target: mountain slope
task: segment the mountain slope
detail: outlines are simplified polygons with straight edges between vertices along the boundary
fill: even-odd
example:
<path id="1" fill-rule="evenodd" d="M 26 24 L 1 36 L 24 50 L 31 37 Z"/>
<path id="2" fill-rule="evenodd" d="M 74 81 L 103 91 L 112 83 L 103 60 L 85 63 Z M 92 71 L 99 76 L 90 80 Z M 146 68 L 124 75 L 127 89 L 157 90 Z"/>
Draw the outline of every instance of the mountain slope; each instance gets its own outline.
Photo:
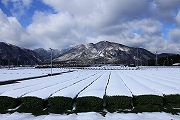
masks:
<path id="1" fill-rule="evenodd" d="M 150 59 L 154 59 L 155 57 L 156 56 L 152 53 L 144 49 L 140 48 L 135 48 L 126 46 L 121 44 L 106 41 L 102 41 L 95 44 L 91 43 L 90 43 L 86 45 L 81 44 L 72 48 L 68 51 L 60 55 L 58 58 L 54 59 L 55 62 L 66 61 L 73 61 L 87 63 L 121 63 L 134 64 L 136 60 L 145 62 Z"/>
<path id="2" fill-rule="evenodd" d="M 33 51 L 40 55 L 44 58 L 44 62 L 48 62 L 46 63 L 50 62 L 51 56 L 51 50 L 46 50 L 42 48 L 40 48 L 33 50 Z M 71 48 L 66 48 L 68 49 L 57 50 L 59 49 L 52 49 L 52 57 L 53 59 L 57 58 L 57 57 L 70 49 Z"/>
<path id="3" fill-rule="evenodd" d="M 0 59 L 6 63 L 3 64 L 8 64 L 7 62 L 7 61 L 11 62 L 9 64 L 20 64 L 18 65 L 23 64 L 23 65 L 26 64 L 36 64 L 43 61 L 43 58 L 38 54 L 31 50 L 23 48 L 21 48 L 17 46 L 10 44 L 2 42 L 0 42 Z"/>

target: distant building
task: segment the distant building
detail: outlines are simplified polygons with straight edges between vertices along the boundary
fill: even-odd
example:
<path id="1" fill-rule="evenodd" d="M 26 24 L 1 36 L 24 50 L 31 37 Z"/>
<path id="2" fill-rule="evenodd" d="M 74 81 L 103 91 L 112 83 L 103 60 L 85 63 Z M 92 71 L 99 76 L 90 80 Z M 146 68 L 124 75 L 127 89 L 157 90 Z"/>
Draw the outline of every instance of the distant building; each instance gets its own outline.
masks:
<path id="1" fill-rule="evenodd" d="M 180 66 L 180 63 L 175 63 L 171 66 Z"/>

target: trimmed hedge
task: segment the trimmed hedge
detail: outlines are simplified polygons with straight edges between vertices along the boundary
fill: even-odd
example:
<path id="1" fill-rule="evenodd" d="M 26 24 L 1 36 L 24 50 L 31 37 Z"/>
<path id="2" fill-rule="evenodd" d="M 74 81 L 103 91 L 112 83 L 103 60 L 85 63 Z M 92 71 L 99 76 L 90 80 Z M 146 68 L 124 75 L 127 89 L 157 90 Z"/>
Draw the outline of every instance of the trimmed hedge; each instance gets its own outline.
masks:
<path id="1" fill-rule="evenodd" d="M 37 97 L 29 96 L 27 97 L 23 97 L 19 99 L 22 101 L 22 107 L 29 109 L 41 109 L 45 107 L 46 107 L 45 100 L 42 99 Z"/>
<path id="2" fill-rule="evenodd" d="M 134 96 L 133 100 L 134 106 L 134 110 L 133 108 L 132 112 L 160 112 L 164 110 L 163 103 L 163 98 L 162 96 L 152 95 L 141 95 L 139 96 Z"/>
<path id="3" fill-rule="evenodd" d="M 3 110 L 1 111 L 5 111 L 12 108 L 15 108 L 20 105 L 20 103 L 19 99 L 14 98 L 6 96 L 0 96 L 0 111 Z"/>
<path id="4" fill-rule="evenodd" d="M 80 97 L 76 99 L 76 104 L 77 102 L 76 107 L 76 112 L 87 112 L 92 111 L 99 112 L 103 110 L 103 99 L 99 98 L 100 97 L 91 96 L 87 96 L 85 97 Z"/>
<path id="5" fill-rule="evenodd" d="M 124 96 L 106 96 L 106 99 L 105 97 L 107 104 L 106 105 L 106 109 L 109 111 L 113 112 L 122 109 L 120 110 L 127 109 L 132 109 L 133 108 L 133 104 L 132 97 Z"/>
<path id="6" fill-rule="evenodd" d="M 164 100 L 165 106 L 169 106 L 173 108 L 173 107 L 176 108 L 180 108 L 180 95 L 178 94 L 173 94 L 169 95 L 165 95 L 164 97 Z"/>
<path id="7" fill-rule="evenodd" d="M 20 107 L 19 107 L 17 111 L 20 112 L 24 112 L 31 113 L 35 115 L 47 114 L 47 112 L 43 110 L 45 109 L 43 108 L 47 108 L 47 101 L 40 98 L 31 96 L 26 96 L 28 97 L 24 97 L 20 98 L 20 99 L 22 103 Z"/>
<path id="8" fill-rule="evenodd" d="M 57 96 L 56 97 L 52 97 L 48 98 L 48 101 L 49 111 L 53 113 L 62 113 L 68 110 L 72 110 L 73 106 L 73 99 L 69 97 Z"/>
<path id="9" fill-rule="evenodd" d="M 140 95 L 138 96 L 134 96 L 135 100 L 134 103 L 135 101 L 135 106 L 144 105 L 163 105 L 163 97 L 162 96 L 152 95 Z"/>
<path id="10" fill-rule="evenodd" d="M 180 108 L 180 95 L 178 94 L 174 94 L 170 95 L 159 96 L 155 95 L 143 95 L 130 97 L 126 96 L 104 96 L 103 99 L 98 97 L 92 96 L 81 97 L 73 99 L 68 97 L 61 96 L 51 97 L 46 100 L 41 99 L 41 98 L 29 96 L 30 97 L 14 98 L 6 96 L 0 96 L 0 113 L 13 112 L 17 111 L 18 112 L 29 112 L 35 115 L 48 114 L 49 112 L 54 113 L 62 113 L 83 112 L 88 112 L 93 111 L 98 112 L 102 112 L 105 107 L 109 112 L 136 112 L 134 113 L 143 112 L 162 112 L 160 111 L 175 113 L 180 112 L 180 110 L 175 108 Z M 20 106 L 17 110 L 15 109 L 11 111 L 7 110 L 10 109 L 18 107 L 19 106 Z M 74 107 L 76 107 L 75 111 L 72 111 L 73 107 L 73 105 L 77 105 Z M 128 109 L 132 109 L 130 111 L 126 110 Z"/>

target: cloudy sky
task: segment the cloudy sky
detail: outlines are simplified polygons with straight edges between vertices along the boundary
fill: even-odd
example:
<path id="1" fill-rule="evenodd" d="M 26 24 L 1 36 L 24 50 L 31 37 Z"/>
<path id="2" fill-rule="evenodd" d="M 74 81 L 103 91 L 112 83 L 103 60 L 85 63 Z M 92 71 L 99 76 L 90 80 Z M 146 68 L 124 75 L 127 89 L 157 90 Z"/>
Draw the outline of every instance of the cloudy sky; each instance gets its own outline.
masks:
<path id="1" fill-rule="evenodd" d="M 0 0 L 0 42 L 5 42 L 17 45 L 23 47 L 33 49 L 41 47 L 46 49 L 51 48 L 61 49 L 71 47 L 79 44 L 96 43 L 100 41 L 108 41 L 115 42 L 133 47 L 139 47 L 144 48 L 152 52 L 158 51 L 159 53 L 164 52 L 169 52 L 180 53 L 180 0 Z"/>

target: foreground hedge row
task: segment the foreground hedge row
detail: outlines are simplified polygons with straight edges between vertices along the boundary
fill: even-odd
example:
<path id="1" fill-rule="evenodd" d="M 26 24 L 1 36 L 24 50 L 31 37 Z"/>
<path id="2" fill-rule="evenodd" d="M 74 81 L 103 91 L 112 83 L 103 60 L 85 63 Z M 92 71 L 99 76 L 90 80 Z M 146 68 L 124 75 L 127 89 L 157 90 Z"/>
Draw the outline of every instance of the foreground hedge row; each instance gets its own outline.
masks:
<path id="1" fill-rule="evenodd" d="M 34 114 L 48 114 L 49 112 L 54 113 L 75 112 L 83 112 L 94 111 L 98 112 L 102 111 L 106 109 L 111 112 L 117 111 L 121 111 L 125 112 L 128 110 L 129 112 L 133 112 L 154 111 L 164 111 L 168 112 L 175 111 L 179 112 L 180 110 L 174 108 L 180 108 L 180 97 L 179 93 L 174 95 L 166 95 L 162 97 L 161 96 L 151 95 L 143 95 L 130 97 L 124 96 L 106 96 L 105 95 L 103 99 L 96 97 L 90 97 L 92 96 L 75 98 L 74 99 L 66 97 L 61 96 L 55 97 L 51 97 L 46 100 L 36 97 L 25 97 L 19 98 L 17 99 L 5 96 L 0 96 L 0 113 L 5 113 L 9 111 L 14 112 L 14 111 L 23 112 L 30 112 Z"/>

